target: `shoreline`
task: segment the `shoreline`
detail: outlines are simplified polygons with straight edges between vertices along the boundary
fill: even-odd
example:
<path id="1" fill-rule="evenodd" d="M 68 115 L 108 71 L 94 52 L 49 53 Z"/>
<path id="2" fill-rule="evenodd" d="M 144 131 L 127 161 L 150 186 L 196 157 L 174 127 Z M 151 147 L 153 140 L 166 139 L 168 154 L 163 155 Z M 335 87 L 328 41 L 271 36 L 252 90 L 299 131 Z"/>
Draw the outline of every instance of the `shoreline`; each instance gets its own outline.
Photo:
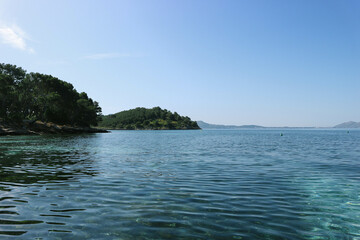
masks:
<path id="1" fill-rule="evenodd" d="M 148 128 L 144 128 L 140 129 L 142 128 L 131 129 L 115 128 L 106 128 L 106 130 L 111 131 L 111 130 L 128 131 L 154 131 L 171 130 L 176 130 L 174 131 L 179 130 L 203 130 L 200 128 L 178 128 L 180 129 L 166 128 L 156 129 Z"/>
<path id="2" fill-rule="evenodd" d="M 110 132 L 104 129 L 86 127 L 79 127 L 64 125 L 60 125 L 52 123 L 47 123 L 39 121 L 24 121 L 23 124 L 10 124 L 0 123 L 0 136 L 28 135 L 32 135 L 55 134 L 72 134 L 95 133 L 107 133 Z"/>

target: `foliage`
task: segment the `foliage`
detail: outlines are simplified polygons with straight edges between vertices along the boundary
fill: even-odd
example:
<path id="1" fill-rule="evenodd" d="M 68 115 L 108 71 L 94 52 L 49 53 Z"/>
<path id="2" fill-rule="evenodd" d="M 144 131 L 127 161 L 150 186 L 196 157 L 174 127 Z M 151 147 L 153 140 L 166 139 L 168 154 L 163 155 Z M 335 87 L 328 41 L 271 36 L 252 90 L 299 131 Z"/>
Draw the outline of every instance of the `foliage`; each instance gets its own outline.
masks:
<path id="1" fill-rule="evenodd" d="M 186 117 L 180 116 L 177 112 L 173 113 L 165 109 L 161 109 L 160 107 L 155 107 L 151 109 L 143 108 L 137 108 L 105 116 L 103 118 L 99 125 L 101 127 L 113 129 L 133 130 L 136 129 L 151 129 L 155 130 L 168 129 L 199 129 L 199 127 L 195 121 L 191 121 L 190 117 Z"/>
<path id="2" fill-rule="evenodd" d="M 69 83 L 52 76 L 38 73 L 27 73 L 21 68 L 14 65 L 6 64 L 0 64 L 0 119 L 9 122 L 18 122 L 22 120 L 40 120 L 46 122 L 51 122 L 59 124 L 67 124 L 75 126 L 84 126 L 97 125 L 101 115 L 101 109 L 97 102 L 88 97 L 86 93 L 79 93 L 74 89 L 73 85 Z"/>

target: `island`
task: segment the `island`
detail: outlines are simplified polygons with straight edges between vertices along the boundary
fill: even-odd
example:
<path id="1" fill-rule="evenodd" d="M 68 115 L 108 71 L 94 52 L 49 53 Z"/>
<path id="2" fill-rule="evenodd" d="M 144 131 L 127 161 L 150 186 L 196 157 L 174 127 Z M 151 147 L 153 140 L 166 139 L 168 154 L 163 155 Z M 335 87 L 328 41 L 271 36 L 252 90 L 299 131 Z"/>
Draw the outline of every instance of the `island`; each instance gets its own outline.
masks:
<path id="1" fill-rule="evenodd" d="M 34 72 L 28 73 L 23 69 L 15 65 L 0 63 L 0 135 L 15 135 L 30 134 L 53 133 L 68 133 L 105 132 L 104 130 L 94 128 L 101 119 L 101 109 L 98 102 L 94 101 L 84 92 L 79 93 L 70 83 L 61 80 L 53 76 Z"/>
<path id="2" fill-rule="evenodd" d="M 102 121 L 99 123 L 99 127 L 106 129 L 131 130 L 181 130 L 200 129 L 196 121 L 192 121 L 189 117 L 185 116 L 181 116 L 176 112 L 172 113 L 172 112 L 165 109 L 161 109 L 160 107 L 155 107 L 150 109 L 141 107 L 137 108 L 119 112 L 115 114 L 106 115 L 102 117 Z"/>

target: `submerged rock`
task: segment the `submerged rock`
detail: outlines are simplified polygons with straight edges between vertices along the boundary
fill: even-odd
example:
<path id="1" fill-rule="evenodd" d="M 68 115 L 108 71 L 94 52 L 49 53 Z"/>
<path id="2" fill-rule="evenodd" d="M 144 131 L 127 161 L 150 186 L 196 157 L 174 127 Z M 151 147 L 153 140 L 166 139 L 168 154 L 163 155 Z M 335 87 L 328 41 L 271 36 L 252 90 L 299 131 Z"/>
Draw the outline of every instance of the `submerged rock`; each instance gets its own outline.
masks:
<path id="1" fill-rule="evenodd" d="M 106 130 L 88 127 L 79 127 L 64 125 L 60 125 L 52 123 L 47 123 L 39 121 L 24 121 L 22 125 L 18 124 L 11 125 L 7 124 L 0 124 L 0 136 L 9 135 L 28 135 L 51 134 L 69 134 L 90 133 L 104 133 L 109 132 Z"/>

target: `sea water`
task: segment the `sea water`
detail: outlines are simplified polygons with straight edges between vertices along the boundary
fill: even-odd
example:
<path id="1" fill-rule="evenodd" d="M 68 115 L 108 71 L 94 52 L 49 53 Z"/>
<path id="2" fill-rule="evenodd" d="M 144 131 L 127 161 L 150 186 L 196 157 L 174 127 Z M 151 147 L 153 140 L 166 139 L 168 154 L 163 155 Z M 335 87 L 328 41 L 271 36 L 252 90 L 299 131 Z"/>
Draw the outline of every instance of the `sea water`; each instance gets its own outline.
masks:
<path id="1" fill-rule="evenodd" d="M 0 137 L 0 239 L 300 239 L 360 239 L 360 131 L 334 130 L 316 130 L 275 129 L 271 130 L 205 130 L 183 131 L 114 131 L 106 134 L 22 136 Z"/>

